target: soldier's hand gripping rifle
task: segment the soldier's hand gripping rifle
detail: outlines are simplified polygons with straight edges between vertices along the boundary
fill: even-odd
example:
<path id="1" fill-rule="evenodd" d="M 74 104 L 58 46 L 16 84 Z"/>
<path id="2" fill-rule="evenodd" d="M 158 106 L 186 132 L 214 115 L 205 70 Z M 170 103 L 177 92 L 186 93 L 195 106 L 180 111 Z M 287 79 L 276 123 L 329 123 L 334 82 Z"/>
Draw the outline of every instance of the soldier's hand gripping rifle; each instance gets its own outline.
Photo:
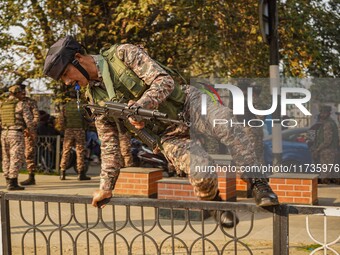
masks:
<path id="1" fill-rule="evenodd" d="M 149 133 L 144 129 L 137 129 L 129 122 L 128 117 L 134 117 L 137 121 L 148 120 L 159 121 L 163 122 L 179 124 L 185 124 L 186 126 L 190 126 L 190 122 L 185 121 L 180 115 L 178 119 L 172 119 L 168 117 L 166 113 L 159 112 L 158 110 L 150 110 L 139 107 L 130 107 L 126 104 L 114 102 L 105 102 L 105 106 L 90 105 L 88 104 L 84 105 L 85 110 L 90 109 L 93 115 L 105 115 L 110 118 L 117 120 L 123 120 L 125 127 L 133 132 L 150 148 L 154 149 L 158 144 L 157 138 Z M 119 123 L 119 121 L 116 122 Z"/>

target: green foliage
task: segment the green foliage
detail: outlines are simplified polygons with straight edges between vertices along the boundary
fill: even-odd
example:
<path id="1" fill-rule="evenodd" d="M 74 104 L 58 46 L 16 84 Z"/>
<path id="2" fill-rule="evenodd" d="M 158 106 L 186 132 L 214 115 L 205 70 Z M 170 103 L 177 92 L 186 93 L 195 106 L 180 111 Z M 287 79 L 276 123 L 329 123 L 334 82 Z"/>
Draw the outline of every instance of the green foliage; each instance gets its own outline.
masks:
<path id="1" fill-rule="evenodd" d="M 267 45 L 263 43 L 259 32 L 258 11 L 257 1 L 246 0 L 234 1 L 194 0 L 128 0 L 124 1 L 118 0 L 3 0 L 0 4 L 0 82 L 42 77 L 42 67 L 48 47 L 59 38 L 71 33 L 87 48 L 89 53 L 98 53 L 100 48 L 107 43 L 133 43 L 143 45 L 152 57 L 182 73 L 187 77 L 268 77 L 269 54 Z M 311 0 L 305 1 L 287 0 L 280 3 L 279 10 L 280 58 L 284 76 L 289 77 L 339 77 L 339 7 L 337 0 L 321 1 Z M 59 87 L 58 83 L 51 81 L 49 85 Z M 13 28 L 17 31 L 14 35 Z"/>

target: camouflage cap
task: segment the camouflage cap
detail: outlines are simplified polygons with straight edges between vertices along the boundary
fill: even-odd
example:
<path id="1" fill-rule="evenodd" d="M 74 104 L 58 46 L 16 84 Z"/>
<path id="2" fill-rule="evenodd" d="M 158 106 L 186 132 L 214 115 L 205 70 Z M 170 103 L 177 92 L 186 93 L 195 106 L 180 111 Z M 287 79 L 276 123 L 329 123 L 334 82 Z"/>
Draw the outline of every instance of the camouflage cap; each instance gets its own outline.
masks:
<path id="1" fill-rule="evenodd" d="M 332 107 L 327 105 L 322 105 L 320 108 L 320 113 L 330 113 L 332 111 Z"/>
<path id="2" fill-rule="evenodd" d="M 21 86 L 19 85 L 11 85 L 13 86 L 9 87 L 8 91 L 14 94 L 22 91 Z"/>
<path id="3" fill-rule="evenodd" d="M 75 54 L 81 51 L 81 45 L 71 36 L 67 36 L 60 39 L 50 47 L 46 57 L 43 71 L 45 75 L 49 76 L 55 80 L 59 80 L 64 71 L 69 63 L 71 63 L 74 59 Z"/>

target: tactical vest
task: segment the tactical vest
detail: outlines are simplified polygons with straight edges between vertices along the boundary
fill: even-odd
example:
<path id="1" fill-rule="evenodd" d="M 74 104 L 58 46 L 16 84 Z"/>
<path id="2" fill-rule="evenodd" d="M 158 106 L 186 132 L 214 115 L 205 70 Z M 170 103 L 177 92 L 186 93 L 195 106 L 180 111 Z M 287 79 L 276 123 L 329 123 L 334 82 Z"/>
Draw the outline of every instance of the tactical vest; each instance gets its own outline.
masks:
<path id="1" fill-rule="evenodd" d="M 338 130 L 335 122 L 330 119 L 329 119 L 324 123 L 328 122 L 331 124 L 332 128 L 332 134 L 333 132 L 332 141 L 330 147 L 334 149 L 338 148 L 339 138 L 338 134 Z M 317 132 L 316 140 L 316 144 L 319 145 L 323 143 L 324 141 L 324 132 L 323 125 L 322 125 Z"/>
<path id="2" fill-rule="evenodd" d="M 148 87 L 131 69 L 126 66 L 122 60 L 120 60 L 116 54 L 118 44 L 117 44 L 107 48 L 102 49 L 100 53 L 108 63 L 110 72 L 110 77 L 114 86 L 109 86 L 106 81 L 108 77 L 103 77 L 107 92 L 111 100 L 115 101 L 124 102 L 128 102 L 129 100 L 133 100 L 137 101 L 143 94 Z M 175 83 L 175 87 L 173 91 L 165 101 L 159 105 L 158 110 L 162 112 L 167 113 L 170 118 L 177 118 L 179 113 L 182 111 L 185 98 L 185 94 L 182 90 L 179 85 Z"/>
<path id="3" fill-rule="evenodd" d="M 83 118 L 80 112 L 78 111 L 77 104 L 75 101 L 71 101 L 65 104 L 65 117 L 66 119 L 65 128 L 83 128 Z"/>
<path id="4" fill-rule="evenodd" d="M 18 100 L 7 100 L 5 101 L 4 101 L 1 107 L 1 119 L 2 127 L 5 128 L 7 127 L 8 128 L 12 126 L 20 126 L 24 127 L 25 125 L 22 115 L 20 118 L 16 113 L 15 111 L 17 103 L 20 101 Z"/>

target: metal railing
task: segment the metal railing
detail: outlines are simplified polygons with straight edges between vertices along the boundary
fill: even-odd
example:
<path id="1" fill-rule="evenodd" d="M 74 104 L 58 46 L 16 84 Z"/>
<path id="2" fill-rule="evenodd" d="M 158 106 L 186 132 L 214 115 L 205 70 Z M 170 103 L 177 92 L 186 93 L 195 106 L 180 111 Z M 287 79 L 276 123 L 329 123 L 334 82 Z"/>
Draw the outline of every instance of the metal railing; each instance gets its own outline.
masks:
<path id="1" fill-rule="evenodd" d="M 266 231 L 272 231 L 272 255 L 287 255 L 289 251 L 289 214 L 307 215 L 307 225 L 309 215 L 322 215 L 326 221 L 329 216 L 340 217 L 340 208 L 334 207 L 328 207 L 289 205 L 282 205 L 264 209 L 251 204 L 219 202 L 187 201 L 175 201 L 140 198 L 113 198 L 104 210 L 91 207 L 91 197 L 59 195 L 22 194 L 14 193 L 1 193 L 1 219 L 3 247 L 3 254 L 92 254 L 218 254 L 254 254 L 248 238 L 254 227 L 256 214 L 264 214 L 273 218 L 272 225 L 268 225 Z M 237 212 L 242 222 L 247 222 L 246 230 L 239 231 L 239 226 L 228 230 L 224 229 L 211 218 L 206 218 L 207 211 L 216 210 L 225 210 L 225 208 Z M 319 241 L 311 235 L 312 240 L 319 244 L 318 250 L 323 250 L 325 255 L 329 251 L 339 254 L 333 247 L 340 239 Z M 182 219 L 177 216 L 182 215 Z"/>
<path id="2" fill-rule="evenodd" d="M 41 171 L 46 172 L 50 172 L 55 171 L 59 173 L 60 164 L 60 160 L 61 140 L 60 135 L 56 135 L 58 136 L 38 136 L 38 139 L 36 145 L 36 162 L 37 168 Z"/>

